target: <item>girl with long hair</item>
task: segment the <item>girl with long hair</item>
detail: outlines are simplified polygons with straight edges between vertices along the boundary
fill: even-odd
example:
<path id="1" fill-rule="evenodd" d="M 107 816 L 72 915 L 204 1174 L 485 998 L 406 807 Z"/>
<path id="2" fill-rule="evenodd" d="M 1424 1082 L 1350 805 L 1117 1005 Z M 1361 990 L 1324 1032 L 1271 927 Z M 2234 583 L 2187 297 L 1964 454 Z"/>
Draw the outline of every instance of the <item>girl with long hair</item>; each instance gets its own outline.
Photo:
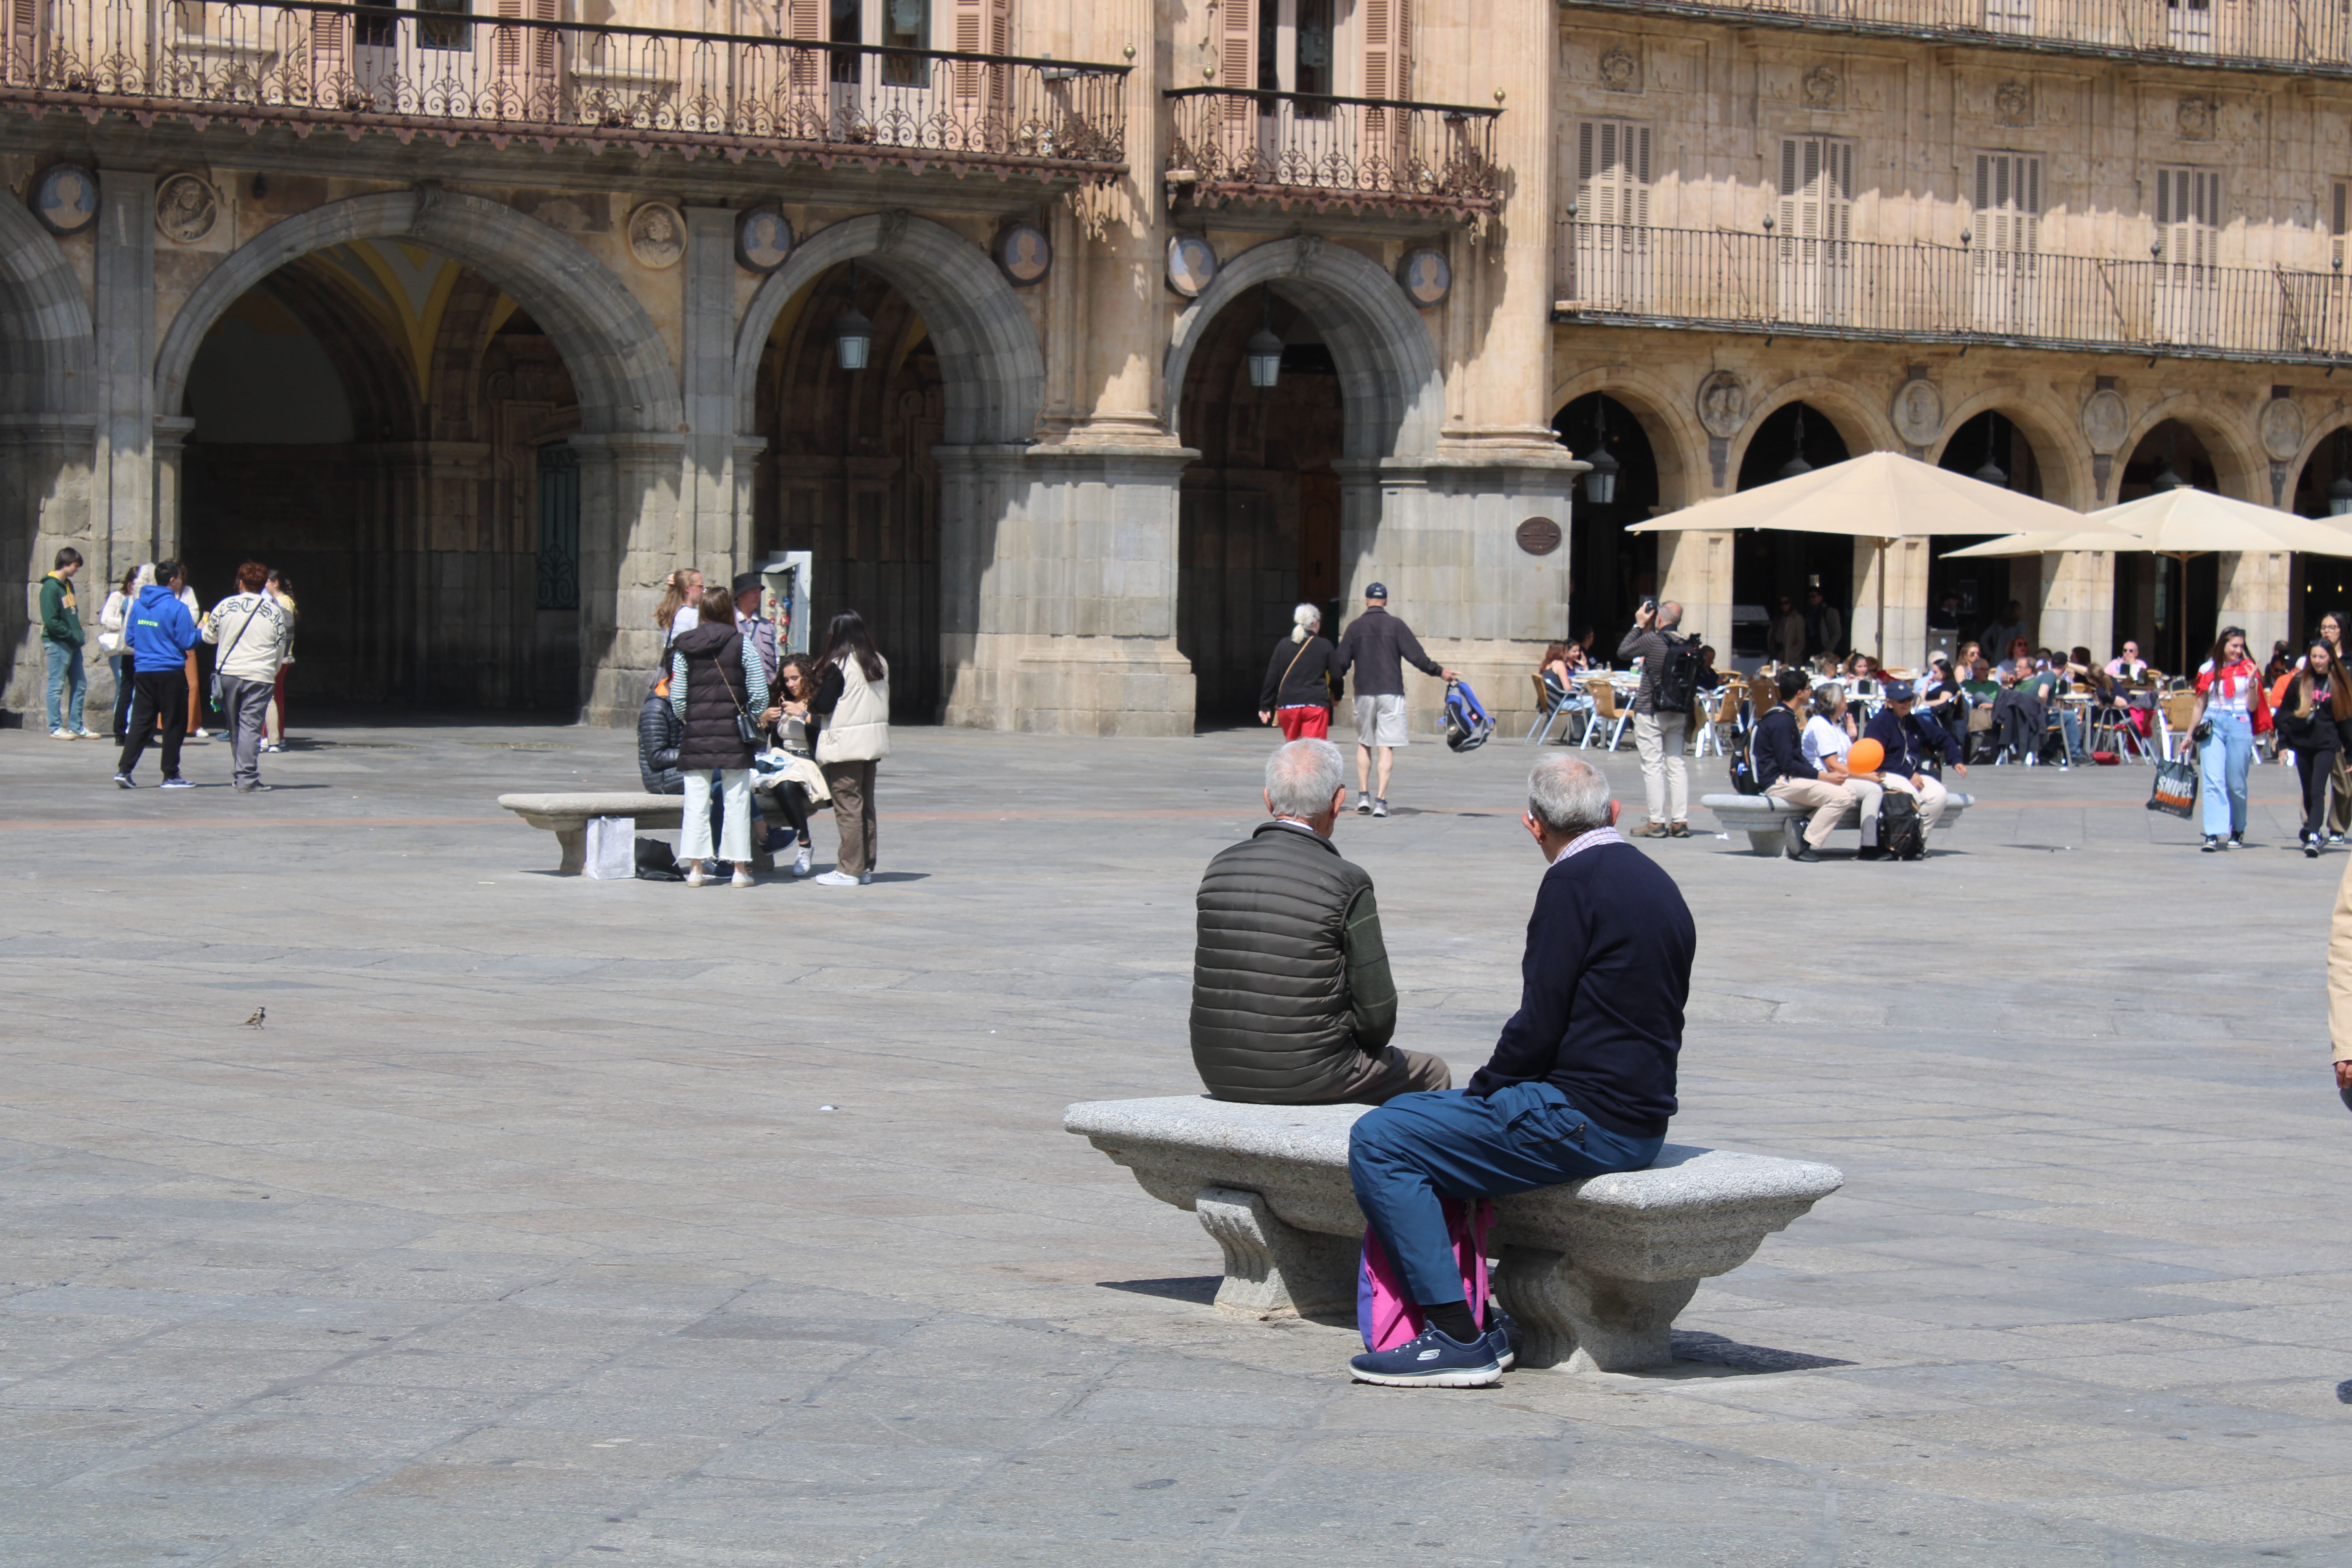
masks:
<path id="1" fill-rule="evenodd" d="M 2330 794 L 2346 739 L 2345 725 L 2352 720 L 2352 683 L 2331 645 L 2316 638 L 2306 650 L 2301 669 L 2293 674 L 2282 693 L 2273 721 L 2281 742 L 2293 749 L 2303 788 L 2304 820 L 2297 836 L 2307 858 L 2318 858 L 2326 840 Z"/>
<path id="2" fill-rule="evenodd" d="M 674 571 L 665 579 L 664 593 L 656 613 L 655 623 L 662 633 L 665 648 L 668 647 L 678 635 L 694 627 L 698 622 L 705 589 L 701 572 L 687 566 Z M 729 608 L 729 624 L 732 625 L 732 605 Z"/>
<path id="3" fill-rule="evenodd" d="M 2270 728 L 2269 710 L 2263 700 L 2259 668 L 2250 657 L 2243 627 L 2224 627 L 2194 679 L 2199 699 L 2190 729 L 2197 746 L 2201 779 L 2203 851 L 2242 847 L 2248 816 L 2248 782 L 2255 735 Z"/>
<path id="4" fill-rule="evenodd" d="M 832 796 L 840 843 L 835 868 L 813 879 L 832 888 L 870 884 L 879 845 L 874 794 L 877 763 L 889 752 L 887 666 L 860 615 L 846 609 L 832 618 L 825 652 L 821 656 L 818 689 L 809 704 L 812 722 L 823 722 L 815 739 L 815 756 Z"/>

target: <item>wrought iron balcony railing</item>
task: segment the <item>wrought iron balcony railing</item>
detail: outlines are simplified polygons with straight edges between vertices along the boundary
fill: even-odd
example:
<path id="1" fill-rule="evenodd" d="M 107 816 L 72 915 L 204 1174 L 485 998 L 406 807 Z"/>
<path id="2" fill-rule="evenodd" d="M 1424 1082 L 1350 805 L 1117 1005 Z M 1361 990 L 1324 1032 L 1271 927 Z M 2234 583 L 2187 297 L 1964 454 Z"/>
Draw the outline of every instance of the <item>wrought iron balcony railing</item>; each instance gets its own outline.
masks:
<path id="1" fill-rule="evenodd" d="M 2156 260 L 2122 260 L 1968 247 L 1810 239 L 1759 234 L 1660 229 L 1568 221 L 1559 227 L 1558 320 L 1877 341 L 1981 342 L 2090 352 L 2160 353 L 2168 357 L 2336 364 L 2352 356 L 2352 279 L 2343 275 Z"/>
<path id="2" fill-rule="evenodd" d="M 1867 35 L 1951 41 L 2077 56 L 2164 60 L 2226 68 L 2352 74 L 2352 10 L 2329 0 L 1561 0 L 1561 5 Z"/>
<path id="3" fill-rule="evenodd" d="M 969 167 L 1107 178 L 1124 170 L 1126 66 L 831 44 L 810 40 L 557 22 L 467 13 L 464 0 L 415 9 L 302 0 L 8 0 L 0 44 L 0 104 L 188 119 L 320 128 L 462 136 L 631 146 L 817 161 Z"/>
<path id="4" fill-rule="evenodd" d="M 1424 211 L 1467 216 L 1493 211 L 1499 198 L 1499 179 L 1494 162 L 1494 125 L 1500 110 L 1317 95 L 1201 88 L 1168 90 L 1175 125 L 1165 177 L 1202 206 L 1244 202 L 1366 211 Z"/>

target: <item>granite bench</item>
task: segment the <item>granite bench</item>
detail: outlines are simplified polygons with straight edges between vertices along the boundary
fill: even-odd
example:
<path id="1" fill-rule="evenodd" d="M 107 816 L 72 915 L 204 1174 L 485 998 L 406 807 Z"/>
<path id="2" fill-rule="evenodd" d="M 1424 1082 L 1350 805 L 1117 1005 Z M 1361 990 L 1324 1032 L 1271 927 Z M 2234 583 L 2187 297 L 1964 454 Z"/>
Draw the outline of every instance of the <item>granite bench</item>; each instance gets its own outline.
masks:
<path id="1" fill-rule="evenodd" d="M 677 829 L 682 826 L 684 797 L 637 792 L 577 792 L 541 794 L 509 794 L 498 796 L 497 805 L 520 816 L 528 826 L 555 833 L 560 847 L 559 875 L 578 875 L 583 868 L 586 824 L 593 817 L 628 817 L 639 830 Z M 767 813 L 772 822 L 782 819 L 771 796 L 754 792 L 754 805 Z M 765 850 L 755 849 L 754 865 L 761 870 L 772 870 L 772 860 Z"/>
<path id="2" fill-rule="evenodd" d="M 1782 1229 L 1842 1184 L 1841 1172 L 1822 1164 L 1668 1143 L 1651 1169 L 1582 1179 L 1496 1200 L 1495 1293 L 1526 1334 L 1519 1365 L 1625 1373 L 1671 1363 L 1671 1323 L 1705 1278 L 1727 1273 L 1753 1257 L 1765 1235 Z M 1065 1131 L 1086 1137 L 1160 1200 L 1194 1213 L 1224 1254 L 1224 1277 L 1214 1300 L 1219 1310 L 1255 1316 L 1353 1313 L 1363 1219 L 1347 1170 L 1350 1128 L 1366 1106 L 1265 1107 L 1190 1096 L 1077 1103 L 1066 1110 Z"/>
<path id="3" fill-rule="evenodd" d="M 1726 794 L 1703 795 L 1700 805 L 1712 812 L 1727 832 L 1746 832 L 1752 850 L 1764 855 L 1793 855 L 1802 837 L 1802 825 L 1814 808 L 1795 805 L 1761 795 Z M 1974 802 L 1971 795 L 1951 791 L 1937 826 L 1937 832 L 1948 831 Z M 1857 807 L 1848 807 L 1838 826 L 1842 829 L 1859 830 L 1861 816 Z"/>

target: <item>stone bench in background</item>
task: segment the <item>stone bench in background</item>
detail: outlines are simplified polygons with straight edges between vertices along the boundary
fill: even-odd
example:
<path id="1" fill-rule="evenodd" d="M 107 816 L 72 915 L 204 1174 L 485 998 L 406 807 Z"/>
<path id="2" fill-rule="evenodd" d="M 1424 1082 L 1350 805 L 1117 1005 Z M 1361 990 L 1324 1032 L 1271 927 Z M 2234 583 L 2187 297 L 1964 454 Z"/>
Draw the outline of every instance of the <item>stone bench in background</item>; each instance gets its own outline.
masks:
<path id="1" fill-rule="evenodd" d="M 1713 813 L 1726 832 L 1745 832 L 1754 851 L 1767 855 L 1793 855 L 1814 808 L 1793 805 L 1763 795 L 1729 794 L 1703 795 L 1699 805 Z M 1950 792 L 1936 832 L 1948 832 L 1974 802 L 1970 794 Z M 1838 825 L 1841 829 L 1859 830 L 1861 817 L 1857 807 L 1848 807 Z"/>
<path id="2" fill-rule="evenodd" d="M 1519 1365 L 1625 1373 L 1671 1363 L 1671 1324 L 1704 1278 L 1725 1274 L 1752 1258 L 1765 1236 L 1783 1228 L 1843 1184 L 1840 1171 L 1822 1164 L 1668 1143 L 1650 1170 L 1587 1178 L 1496 1200 L 1495 1292 L 1526 1333 Z M 1363 1220 L 1347 1170 L 1349 1130 L 1366 1106 L 1263 1106 L 1187 1096 L 1078 1103 L 1066 1109 L 1065 1131 L 1086 1137 L 1160 1200 L 1195 1213 L 1225 1255 L 1217 1308 L 1246 1314 L 1353 1314 Z"/>
<path id="3" fill-rule="evenodd" d="M 633 792 L 578 792 L 538 794 L 506 794 L 498 797 L 497 805 L 520 816 L 529 826 L 555 833 L 559 843 L 559 875 L 579 875 L 583 868 L 586 824 L 592 817 L 625 817 L 632 819 L 637 831 L 677 829 L 682 825 L 684 796 Z M 764 811 L 772 823 L 783 819 L 771 796 L 754 792 L 754 807 Z M 766 850 L 755 847 L 754 865 L 759 870 L 772 870 L 772 858 Z"/>

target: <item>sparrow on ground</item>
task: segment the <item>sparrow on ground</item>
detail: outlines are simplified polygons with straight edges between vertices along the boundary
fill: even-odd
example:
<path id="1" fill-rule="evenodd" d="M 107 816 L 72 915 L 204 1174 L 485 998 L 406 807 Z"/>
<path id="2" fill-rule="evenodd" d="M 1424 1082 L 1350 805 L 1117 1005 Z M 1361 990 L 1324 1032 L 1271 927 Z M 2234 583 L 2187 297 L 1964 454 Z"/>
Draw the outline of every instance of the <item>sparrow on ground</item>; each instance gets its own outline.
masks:
<path id="1" fill-rule="evenodd" d="M 257 1007 L 245 1022 L 245 1026 L 258 1028 L 263 1027 L 266 1016 L 266 1006 Z"/>

